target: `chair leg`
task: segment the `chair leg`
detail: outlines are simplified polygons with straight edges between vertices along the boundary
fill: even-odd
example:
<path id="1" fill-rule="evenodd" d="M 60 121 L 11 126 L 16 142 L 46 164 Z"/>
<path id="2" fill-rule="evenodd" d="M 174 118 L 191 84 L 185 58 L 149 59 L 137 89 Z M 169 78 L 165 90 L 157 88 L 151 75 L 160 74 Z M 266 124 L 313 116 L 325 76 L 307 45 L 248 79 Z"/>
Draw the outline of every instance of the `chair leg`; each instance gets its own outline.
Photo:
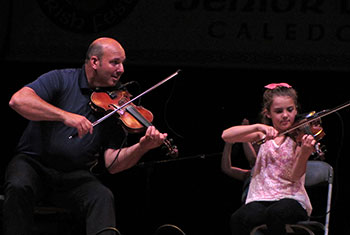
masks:
<path id="1" fill-rule="evenodd" d="M 259 235 L 262 233 L 256 233 L 261 229 L 262 229 L 266 230 L 267 228 L 266 224 L 261 224 L 263 225 L 260 225 L 254 228 L 250 233 L 250 235 Z"/>
<path id="2" fill-rule="evenodd" d="M 294 224 L 290 224 L 285 226 L 289 226 L 293 231 L 293 228 L 296 228 L 303 229 L 303 230 L 308 232 L 309 234 L 310 235 L 315 235 L 313 231 L 306 227 L 302 225 Z"/>
<path id="3" fill-rule="evenodd" d="M 179 228 L 178 226 L 170 224 L 166 224 L 159 226 L 156 230 L 154 234 L 154 235 L 163 234 L 168 234 L 169 231 L 173 231 L 171 232 L 177 231 L 179 234 L 184 235 L 185 235 L 184 231 Z M 160 232 L 164 229 L 165 233 Z"/>
<path id="4" fill-rule="evenodd" d="M 292 224 L 288 224 L 287 223 L 286 228 L 287 233 L 294 233 L 294 229 L 292 228 L 296 228 L 301 229 L 307 232 L 308 232 L 309 235 L 315 235 L 313 231 L 312 231 L 308 228 L 302 225 Z M 258 226 L 253 229 L 250 233 L 250 235 L 260 235 L 259 230 L 262 229 L 267 230 L 267 228 L 266 224 L 264 224 L 259 226 Z"/>

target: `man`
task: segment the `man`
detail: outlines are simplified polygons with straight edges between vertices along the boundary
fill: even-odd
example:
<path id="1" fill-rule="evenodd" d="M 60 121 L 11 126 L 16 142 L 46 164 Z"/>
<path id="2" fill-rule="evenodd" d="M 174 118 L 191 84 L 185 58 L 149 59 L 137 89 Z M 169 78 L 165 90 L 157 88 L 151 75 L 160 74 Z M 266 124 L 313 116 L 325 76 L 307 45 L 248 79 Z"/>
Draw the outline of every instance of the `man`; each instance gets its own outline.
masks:
<path id="1" fill-rule="evenodd" d="M 106 168 L 111 173 L 116 173 L 134 166 L 146 152 L 161 145 L 168 134 L 158 132 L 154 127 L 149 127 L 144 136 L 140 138 L 139 142 L 129 147 L 122 147 L 124 133 L 116 122 L 117 118 L 110 118 L 95 127 L 91 126 L 100 116 L 91 110 L 89 106 L 90 95 L 94 90 L 117 86 L 124 69 L 123 64 L 126 58 L 124 49 L 116 40 L 109 38 L 99 38 L 90 45 L 87 52 L 84 66 L 79 69 L 67 69 L 50 71 L 16 92 L 12 97 L 9 104 L 11 108 L 30 121 L 17 147 L 18 152 L 8 165 L 5 179 L 4 224 L 4 235 L 29 234 L 33 221 L 33 208 L 36 202 L 44 197 L 56 205 L 67 207 L 85 216 L 86 222 L 86 231 L 88 235 L 93 235 L 107 227 L 115 227 L 114 197 L 110 190 L 104 186 L 90 173 L 89 168 L 96 163 L 98 153 L 102 152 Z M 79 137 L 68 139 L 77 133 Z"/>

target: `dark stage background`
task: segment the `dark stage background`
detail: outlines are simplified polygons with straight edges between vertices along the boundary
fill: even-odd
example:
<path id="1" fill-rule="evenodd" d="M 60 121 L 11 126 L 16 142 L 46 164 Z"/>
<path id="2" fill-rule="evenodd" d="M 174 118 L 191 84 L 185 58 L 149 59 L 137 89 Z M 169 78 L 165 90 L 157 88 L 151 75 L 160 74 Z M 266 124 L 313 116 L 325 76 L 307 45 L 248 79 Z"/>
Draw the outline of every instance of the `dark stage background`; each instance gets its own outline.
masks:
<path id="1" fill-rule="evenodd" d="M 116 175 L 100 175 L 101 179 L 115 192 L 119 228 L 123 234 L 151 234 L 160 224 L 171 223 L 180 227 L 189 235 L 216 234 L 229 235 L 229 217 L 241 204 L 242 183 L 223 174 L 220 169 L 221 152 L 224 144 L 220 136 L 224 129 L 241 123 L 243 118 L 247 118 L 252 122 L 257 122 L 264 85 L 273 82 L 287 82 L 297 90 L 303 112 L 316 111 L 332 108 L 349 100 L 349 58 L 350 27 L 349 23 L 350 2 L 345 0 L 331 1 L 233 1 L 215 0 L 133 1 L 69 1 L 39 0 L 21 1 L 16 0 L 1 2 L 0 50 L 1 55 L 3 118 L 3 156 L 1 160 L 1 174 L 12 155 L 18 140 L 27 122 L 8 107 L 8 101 L 13 93 L 43 73 L 53 69 L 81 66 L 89 43 L 99 36 L 110 36 L 120 41 L 126 50 L 127 58 L 122 82 L 135 81 L 140 82 L 140 87 L 131 86 L 130 91 L 136 95 L 181 68 L 182 72 L 176 77 L 142 98 L 141 104 L 152 111 L 155 117 L 154 124 L 173 138 L 180 151 L 179 159 L 163 162 L 168 159 L 160 150 L 155 150 L 146 155 L 138 166 Z M 335 182 L 331 215 L 331 234 L 349 234 L 347 216 L 350 205 L 347 194 L 348 177 L 349 108 L 323 118 L 323 125 L 327 136 L 322 141 L 327 147 L 326 161 L 335 168 Z M 239 149 L 233 160 L 234 165 L 248 167 Z M 322 202 L 319 192 L 312 201 L 316 211 L 320 210 Z M 138 136 L 130 135 L 129 142 L 137 141 Z"/>

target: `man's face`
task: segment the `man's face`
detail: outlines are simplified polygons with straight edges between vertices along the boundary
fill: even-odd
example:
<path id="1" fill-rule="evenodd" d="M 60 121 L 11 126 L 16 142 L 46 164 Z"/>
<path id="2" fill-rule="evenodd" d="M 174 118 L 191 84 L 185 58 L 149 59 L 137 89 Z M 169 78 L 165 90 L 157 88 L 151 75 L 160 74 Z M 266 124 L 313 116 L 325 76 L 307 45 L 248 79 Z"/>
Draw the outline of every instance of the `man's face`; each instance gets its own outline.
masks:
<path id="1" fill-rule="evenodd" d="M 123 48 L 119 47 L 111 46 L 108 46 L 104 48 L 104 50 L 103 57 L 99 58 L 98 65 L 96 71 L 96 83 L 97 83 L 99 87 L 111 87 L 115 86 L 124 72 L 124 68 L 123 63 L 125 61 L 126 57 Z"/>

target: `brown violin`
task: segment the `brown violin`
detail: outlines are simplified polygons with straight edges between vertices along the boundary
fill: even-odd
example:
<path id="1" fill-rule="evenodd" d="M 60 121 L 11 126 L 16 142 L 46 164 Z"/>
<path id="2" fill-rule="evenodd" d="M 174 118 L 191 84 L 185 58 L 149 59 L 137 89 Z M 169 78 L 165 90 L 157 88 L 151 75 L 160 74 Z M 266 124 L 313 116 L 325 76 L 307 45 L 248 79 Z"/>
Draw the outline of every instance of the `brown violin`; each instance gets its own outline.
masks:
<path id="1" fill-rule="evenodd" d="M 150 127 L 153 120 L 153 114 L 148 110 L 141 106 L 136 106 L 135 104 L 131 103 L 124 107 L 120 109 L 119 108 L 127 102 L 130 101 L 131 95 L 128 91 L 124 90 L 117 90 L 109 92 L 93 92 L 91 96 L 91 100 L 90 105 L 94 111 L 107 112 L 117 110 L 119 117 L 127 131 L 131 133 L 137 133 L 145 130 L 149 125 Z"/>
<path id="2" fill-rule="evenodd" d="M 127 130 L 131 132 L 137 132 L 141 131 L 145 128 L 152 126 L 153 114 L 149 111 L 140 106 L 135 106 L 132 102 L 136 100 L 168 81 L 172 78 L 176 76 L 181 70 L 179 69 L 174 73 L 143 92 L 130 100 L 131 96 L 127 91 L 99 92 L 93 92 L 91 97 L 91 101 L 94 105 L 94 109 L 98 109 L 106 111 L 108 113 L 93 123 L 92 124 L 93 127 L 97 125 L 113 115 L 118 113 Z M 176 146 L 172 145 L 171 141 L 166 138 L 163 142 L 168 150 L 168 155 L 172 157 L 178 157 L 178 150 Z M 68 138 L 71 139 L 77 135 L 73 135 Z"/>
<path id="3" fill-rule="evenodd" d="M 131 132 L 137 132 L 141 131 L 145 128 L 152 126 L 153 114 L 149 111 L 140 106 L 135 106 L 132 102 L 136 100 L 168 81 L 172 78 L 176 76 L 181 70 L 179 69 L 174 73 L 143 92 L 130 100 L 131 96 L 127 91 L 98 92 L 93 92 L 91 99 L 91 103 L 93 103 L 93 109 L 98 110 L 103 110 L 108 113 L 96 121 L 92 124 L 93 127 L 97 125 L 113 115 L 118 113 L 122 121 L 125 125 L 127 130 Z M 166 139 L 164 143 L 168 150 L 168 155 L 172 157 L 178 157 L 178 150 L 176 146 L 172 145 L 170 140 Z M 69 136 L 69 139 L 71 139 L 77 135 L 77 134 Z"/>
<path id="4" fill-rule="evenodd" d="M 153 114 L 148 110 L 141 106 L 137 106 L 130 101 L 131 95 L 128 91 L 124 90 L 115 90 L 117 91 L 105 92 L 93 92 L 91 96 L 91 100 L 90 104 L 92 108 L 96 111 L 103 111 L 107 112 L 116 111 L 118 113 L 119 117 L 127 131 L 131 133 L 137 133 L 143 131 L 150 126 L 153 126 L 152 122 L 153 120 Z M 174 157 L 178 157 L 178 150 L 176 146 L 171 143 L 171 140 L 165 139 L 163 142 L 166 147 L 168 151 L 167 155 Z"/>
<path id="5" fill-rule="evenodd" d="M 310 122 L 307 121 L 315 116 L 316 112 L 314 111 L 313 111 L 304 116 L 303 114 L 304 117 L 296 122 L 292 127 L 288 129 L 285 134 L 289 136 L 293 139 L 298 143 L 302 143 L 302 138 L 305 134 L 312 135 L 317 142 L 321 140 L 325 135 L 325 133 L 322 126 L 321 125 L 321 119 L 317 117 Z"/>

